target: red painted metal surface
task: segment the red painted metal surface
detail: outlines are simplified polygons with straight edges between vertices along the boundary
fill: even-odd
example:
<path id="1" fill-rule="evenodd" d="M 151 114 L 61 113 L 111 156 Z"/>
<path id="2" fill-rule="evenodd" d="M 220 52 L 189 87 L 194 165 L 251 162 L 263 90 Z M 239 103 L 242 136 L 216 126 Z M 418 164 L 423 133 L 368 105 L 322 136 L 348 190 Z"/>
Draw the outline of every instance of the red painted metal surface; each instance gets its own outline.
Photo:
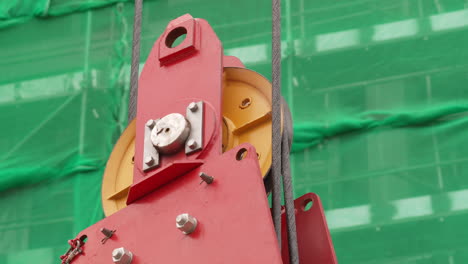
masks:
<path id="1" fill-rule="evenodd" d="M 300 263 L 307 264 L 336 264 L 337 260 L 322 205 L 319 196 L 313 193 L 309 193 L 300 197 L 295 200 L 296 221 L 299 255 Z M 282 256 L 284 264 L 289 264 L 289 255 L 287 235 L 286 219 L 284 209 L 282 215 Z M 308 211 L 306 205 L 309 203 L 313 203 Z"/>
<path id="2" fill-rule="evenodd" d="M 137 184 L 149 177 L 153 177 L 175 161 L 180 161 L 198 159 L 206 159 L 217 156 L 221 153 L 221 117 L 221 109 L 223 54 L 221 43 L 209 24 L 205 20 L 195 19 L 189 15 L 185 15 L 170 22 L 162 36 L 157 40 L 150 53 L 139 80 L 138 101 L 136 128 L 135 163 L 133 184 Z M 171 113 L 180 113 L 185 115 L 185 107 L 192 101 L 204 101 L 205 107 L 211 109 L 214 114 L 213 122 L 204 122 L 203 150 L 188 156 L 182 151 L 173 155 L 160 157 L 160 168 L 145 173 L 142 169 L 144 134 L 144 125 L 147 120 L 160 118 Z M 185 39 L 176 47 L 170 47 L 170 40 L 186 31 Z M 208 112 L 206 110 L 205 119 Z"/>
<path id="3" fill-rule="evenodd" d="M 232 56 L 224 56 L 223 61 L 223 67 L 232 67 L 241 68 L 245 68 L 244 64 L 236 57 Z"/>
<path id="4" fill-rule="evenodd" d="M 187 58 L 200 50 L 201 34 L 200 29 L 205 30 L 206 28 L 200 28 L 197 21 L 189 15 L 184 15 L 170 22 L 157 44 L 159 44 L 158 49 L 158 58 L 162 66 L 171 64 Z M 185 40 L 174 48 L 172 44 L 179 36 L 185 34 Z"/>
<path id="5" fill-rule="evenodd" d="M 160 170 L 157 176 L 152 177 L 148 177 L 137 183 L 133 185 L 129 192 L 127 201 L 129 204 L 155 190 L 159 187 L 178 177 L 183 175 L 189 172 L 204 163 L 202 160 L 194 160 L 192 161 L 176 161 L 172 163 Z"/>
<path id="6" fill-rule="evenodd" d="M 81 232 L 78 236 L 87 235 L 87 241 L 83 248 L 83 253 L 77 256 L 72 264 L 95 263 L 112 263 L 112 249 L 120 247 L 124 247 L 132 252 L 134 256 L 132 264 L 151 263 L 166 263 L 170 264 L 191 263 L 198 264 L 215 263 L 232 264 L 247 263 L 281 264 L 281 256 L 273 227 L 272 220 L 255 150 L 250 144 L 245 144 L 212 159 L 206 160 L 204 164 L 168 183 L 158 190 L 147 195 L 121 210 Z M 194 233 L 186 235 L 176 228 L 175 218 L 182 213 L 188 213 L 197 218 L 199 225 Z M 104 236 L 100 231 L 101 227 L 117 231 L 103 245 L 101 241 Z M 201 183 L 198 174 L 202 171 L 215 178 L 212 184 Z M 248 151 L 242 160 L 238 161 L 236 157 L 238 150 L 244 148 Z"/>

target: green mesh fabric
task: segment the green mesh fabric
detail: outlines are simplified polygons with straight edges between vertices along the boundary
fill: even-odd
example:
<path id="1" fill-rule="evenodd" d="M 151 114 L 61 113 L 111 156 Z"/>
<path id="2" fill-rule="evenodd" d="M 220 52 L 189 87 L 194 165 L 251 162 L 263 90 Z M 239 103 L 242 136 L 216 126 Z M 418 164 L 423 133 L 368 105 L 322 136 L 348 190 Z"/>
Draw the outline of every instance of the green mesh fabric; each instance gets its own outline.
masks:
<path id="1" fill-rule="evenodd" d="M 296 198 L 309 191 L 321 195 L 339 263 L 360 264 L 426 263 L 455 264 L 468 263 L 468 147 L 468 85 L 468 7 L 463 0 L 369 0 L 329 1 L 283 0 L 283 93 L 292 111 L 295 133 L 291 158 Z M 103 217 L 100 199 L 102 173 L 113 145 L 126 125 L 129 81 L 133 9 L 132 1 L 98 0 L 0 1 L 0 238 L 0 264 L 55 263 L 67 248 L 67 240 Z M 142 28 L 141 60 L 143 64 L 153 44 L 169 21 L 185 13 L 208 20 L 222 41 L 226 54 L 238 56 L 248 67 L 270 78 L 271 66 L 271 4 L 269 0 L 240 0 L 230 3 L 215 0 L 163 1 L 144 1 Z"/>
<path id="2" fill-rule="evenodd" d="M 459 114 L 465 114 L 468 110 L 468 100 L 458 104 L 450 105 L 432 106 L 416 110 L 403 112 L 374 111 L 364 112 L 354 117 L 348 117 L 330 118 L 330 124 L 308 122 L 304 122 L 294 125 L 294 143 L 292 147 L 292 152 L 299 152 L 307 148 L 311 148 L 320 144 L 329 139 L 352 133 L 368 133 L 375 129 L 386 130 L 390 130 L 400 128 L 409 128 L 420 126 L 429 126 L 436 127 L 440 125 L 450 126 L 460 118 Z"/>
<path id="3" fill-rule="evenodd" d="M 65 15 L 89 10 L 108 6 L 120 2 L 130 2 L 130 0 L 89 0 L 85 1 L 47 0 L 10 0 L 0 4 L 0 29 L 6 27 L 25 22 L 33 18 L 44 18 Z"/>

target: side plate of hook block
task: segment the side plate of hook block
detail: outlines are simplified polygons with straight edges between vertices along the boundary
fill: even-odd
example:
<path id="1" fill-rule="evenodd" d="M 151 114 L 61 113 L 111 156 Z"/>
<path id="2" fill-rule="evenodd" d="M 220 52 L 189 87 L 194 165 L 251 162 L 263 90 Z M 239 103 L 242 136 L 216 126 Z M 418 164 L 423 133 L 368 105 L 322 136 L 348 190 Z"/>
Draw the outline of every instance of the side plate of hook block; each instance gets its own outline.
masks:
<path id="1" fill-rule="evenodd" d="M 145 172 L 154 168 L 157 168 L 159 165 L 159 154 L 155 147 L 153 145 L 151 139 L 151 134 L 152 128 L 147 125 L 145 125 L 144 140 L 144 150 L 142 162 L 142 167 Z M 146 159 L 147 157 L 151 157 L 152 159 L 152 163 L 146 163 Z M 155 123 L 155 120 L 151 122 Z"/>
<path id="2" fill-rule="evenodd" d="M 313 193 L 308 193 L 294 200 L 296 216 L 296 224 L 299 255 L 299 263 L 338 264 L 326 220 L 324 211 L 319 196 Z M 282 218 L 282 252 L 283 264 L 289 264 L 289 256 L 286 221 L 286 216 L 283 209 Z"/>

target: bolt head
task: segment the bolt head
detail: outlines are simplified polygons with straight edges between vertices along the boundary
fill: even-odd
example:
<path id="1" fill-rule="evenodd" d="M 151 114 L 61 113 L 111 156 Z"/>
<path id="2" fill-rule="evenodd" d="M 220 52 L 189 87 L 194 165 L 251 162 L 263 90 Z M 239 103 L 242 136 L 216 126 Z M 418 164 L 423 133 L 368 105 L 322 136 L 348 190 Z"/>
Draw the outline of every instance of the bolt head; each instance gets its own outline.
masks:
<path id="1" fill-rule="evenodd" d="M 151 156 L 146 156 L 144 160 L 145 164 L 148 165 L 152 165 L 154 162 L 154 158 Z"/>
<path id="2" fill-rule="evenodd" d="M 176 217 L 176 227 L 180 230 L 185 234 L 187 235 L 195 231 L 196 228 L 198 223 L 196 218 L 193 217 L 186 213 L 182 214 L 181 214 Z"/>
<path id="3" fill-rule="evenodd" d="M 195 140 L 191 139 L 187 142 L 188 147 L 193 150 L 194 149 L 196 148 L 198 144 L 197 143 Z"/>
<path id="4" fill-rule="evenodd" d="M 191 112 L 194 112 L 198 110 L 198 106 L 195 102 L 191 102 L 188 107 Z"/>
<path id="5" fill-rule="evenodd" d="M 124 252 L 123 248 L 117 248 L 115 249 L 114 249 L 112 253 L 112 257 L 116 259 L 120 259 L 124 253 Z"/>
<path id="6" fill-rule="evenodd" d="M 146 122 L 146 126 L 152 129 L 154 127 L 155 123 L 156 122 L 152 119 L 151 119 Z"/>
<path id="7" fill-rule="evenodd" d="M 122 248 L 115 248 L 112 253 L 112 258 L 114 263 L 121 264 L 129 264 L 132 262 L 133 254 L 125 248 L 121 247 Z"/>
<path id="8" fill-rule="evenodd" d="M 180 214 L 182 215 L 178 215 L 176 219 L 177 226 L 178 225 L 184 225 L 188 220 L 188 215 L 186 214 Z"/>

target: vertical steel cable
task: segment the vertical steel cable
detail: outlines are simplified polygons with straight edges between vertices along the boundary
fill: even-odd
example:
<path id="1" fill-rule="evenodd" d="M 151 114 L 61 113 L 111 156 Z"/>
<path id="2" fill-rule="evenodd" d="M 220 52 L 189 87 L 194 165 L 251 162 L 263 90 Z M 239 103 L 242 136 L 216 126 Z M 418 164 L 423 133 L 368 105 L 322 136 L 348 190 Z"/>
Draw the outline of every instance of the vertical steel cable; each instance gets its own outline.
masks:
<path id="1" fill-rule="evenodd" d="M 141 27 L 142 5 L 142 0 L 135 0 L 134 13 L 133 37 L 132 48 L 131 76 L 130 78 L 131 82 L 129 102 L 128 111 L 128 120 L 129 122 L 135 118 L 136 114 L 137 103 L 138 89 L 139 67 L 140 47 Z"/>
<path id="2" fill-rule="evenodd" d="M 272 212 L 275 229 L 278 239 L 279 245 L 281 248 L 281 86 L 281 7 L 281 0 L 272 0 L 272 165 L 271 169 L 272 175 Z"/>
<path id="3" fill-rule="evenodd" d="M 291 264 L 299 264 L 299 257 L 297 239 L 294 200 L 293 201 L 292 181 L 290 171 L 289 154 L 290 146 L 288 131 L 283 131 L 283 136 L 281 136 L 281 43 L 281 0 L 272 0 L 272 97 L 272 166 L 273 186 L 272 199 L 273 219 L 280 246 L 281 246 L 281 190 L 282 180 L 281 173 L 284 177 L 284 191 L 288 237 L 288 243 L 290 259 Z"/>
<path id="4" fill-rule="evenodd" d="M 293 194 L 292 180 L 290 168 L 289 152 L 290 148 L 290 144 L 288 134 L 283 128 L 282 147 L 282 169 L 284 189 L 285 202 L 286 216 L 288 235 L 288 244 L 289 250 L 290 264 L 299 264 L 299 256 L 297 240 L 297 236 L 295 214 L 295 210 Z"/>

